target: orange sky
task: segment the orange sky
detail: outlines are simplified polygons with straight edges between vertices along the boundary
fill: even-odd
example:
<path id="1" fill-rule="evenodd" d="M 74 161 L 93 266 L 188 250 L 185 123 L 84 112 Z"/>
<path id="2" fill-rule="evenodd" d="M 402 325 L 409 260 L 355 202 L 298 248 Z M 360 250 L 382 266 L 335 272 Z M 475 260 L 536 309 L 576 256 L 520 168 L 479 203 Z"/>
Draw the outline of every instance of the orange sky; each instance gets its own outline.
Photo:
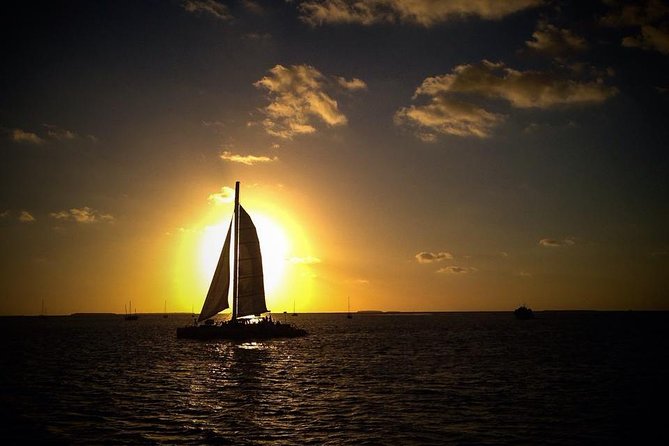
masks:
<path id="1" fill-rule="evenodd" d="M 268 307 L 274 311 L 346 311 L 348 296 L 353 310 L 511 310 L 524 302 L 535 309 L 669 309 L 669 195 L 667 138 L 669 50 L 666 46 L 667 11 L 648 1 L 631 5 L 608 2 L 565 2 L 559 9 L 544 1 L 440 3 L 437 9 L 422 1 L 374 2 L 369 15 L 346 0 L 191 2 L 150 2 L 50 5 L 41 9 L 19 4 L 3 30 L 0 102 L 0 314 L 39 314 L 43 299 L 48 313 L 121 312 L 131 299 L 138 312 L 199 311 L 233 210 L 224 193 L 241 180 L 241 201 L 259 228 L 267 275 Z M 12 30 L 25 30 L 20 40 Z"/>

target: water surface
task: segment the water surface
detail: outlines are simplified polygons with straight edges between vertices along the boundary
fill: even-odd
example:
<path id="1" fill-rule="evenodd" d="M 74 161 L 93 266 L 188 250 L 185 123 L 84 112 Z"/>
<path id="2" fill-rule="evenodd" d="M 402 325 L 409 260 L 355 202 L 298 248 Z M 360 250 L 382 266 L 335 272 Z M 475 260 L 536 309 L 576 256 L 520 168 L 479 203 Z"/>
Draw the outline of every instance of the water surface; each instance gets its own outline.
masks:
<path id="1" fill-rule="evenodd" d="M 664 408 L 668 397 L 669 314 L 626 312 L 539 312 L 535 320 L 518 321 L 509 313 L 458 313 L 407 315 L 357 315 L 305 314 L 285 319 L 310 331 L 306 338 L 247 343 L 175 339 L 176 327 L 190 323 L 189 316 L 141 316 L 138 321 L 126 321 L 120 316 L 89 317 L 1 318 L 0 387 L 2 435 L 6 441 L 75 444 L 330 444 L 334 445 L 463 444 L 603 444 L 666 440 Z"/>

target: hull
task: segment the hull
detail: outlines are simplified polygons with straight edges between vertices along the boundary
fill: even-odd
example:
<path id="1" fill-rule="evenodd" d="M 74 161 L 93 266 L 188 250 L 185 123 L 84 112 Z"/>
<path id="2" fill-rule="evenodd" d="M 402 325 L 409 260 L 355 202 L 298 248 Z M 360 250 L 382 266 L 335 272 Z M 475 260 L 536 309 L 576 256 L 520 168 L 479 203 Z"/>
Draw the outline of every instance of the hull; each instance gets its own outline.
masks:
<path id="1" fill-rule="evenodd" d="M 514 313 L 517 319 L 523 319 L 521 320 L 531 319 L 535 316 L 532 310 L 524 306 L 522 306 L 515 310 Z"/>
<path id="2" fill-rule="evenodd" d="M 293 338 L 307 335 L 306 331 L 288 324 L 282 324 L 278 322 L 267 322 L 253 323 L 251 324 L 226 322 L 219 325 L 209 325 L 189 326 L 177 328 L 177 338 L 205 340 L 214 339 L 245 340 L 260 340 L 276 338 Z"/>

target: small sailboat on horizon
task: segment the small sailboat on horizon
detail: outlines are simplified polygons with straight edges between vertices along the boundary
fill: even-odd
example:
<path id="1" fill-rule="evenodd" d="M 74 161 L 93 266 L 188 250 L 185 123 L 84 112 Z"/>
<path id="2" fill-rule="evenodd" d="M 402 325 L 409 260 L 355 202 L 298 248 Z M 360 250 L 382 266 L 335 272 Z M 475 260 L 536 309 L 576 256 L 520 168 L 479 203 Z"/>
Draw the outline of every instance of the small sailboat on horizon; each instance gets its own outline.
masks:
<path id="1" fill-rule="evenodd" d="M 193 325 L 177 328 L 177 337 L 195 339 L 230 339 L 235 340 L 258 339 L 266 339 L 278 337 L 295 337 L 307 335 L 306 331 L 288 324 L 272 320 L 271 316 L 260 317 L 265 313 L 270 313 L 266 307 L 262 259 L 257 231 L 249 215 L 239 202 L 239 189 L 240 183 L 236 181 L 234 211 L 223 246 L 222 251 L 200 314 Z M 230 289 L 230 256 L 231 244 L 233 253 L 232 294 L 232 312 L 230 320 L 217 323 L 211 318 L 229 307 L 228 296 Z"/>
<path id="2" fill-rule="evenodd" d="M 41 304 L 41 312 L 39 316 L 41 318 L 45 318 L 47 317 L 45 303 L 44 304 L 44 300 L 42 297 Z"/>
<path id="3" fill-rule="evenodd" d="M 138 316 L 135 308 L 135 312 L 133 315 L 132 310 L 132 305 L 130 300 L 129 303 L 129 307 L 125 308 L 125 314 L 124 319 L 128 321 L 133 321 L 138 320 Z"/>
<path id="4" fill-rule="evenodd" d="M 348 306 L 347 317 L 348 319 L 352 319 L 352 315 L 350 309 L 350 296 L 346 299 L 348 299 Z"/>

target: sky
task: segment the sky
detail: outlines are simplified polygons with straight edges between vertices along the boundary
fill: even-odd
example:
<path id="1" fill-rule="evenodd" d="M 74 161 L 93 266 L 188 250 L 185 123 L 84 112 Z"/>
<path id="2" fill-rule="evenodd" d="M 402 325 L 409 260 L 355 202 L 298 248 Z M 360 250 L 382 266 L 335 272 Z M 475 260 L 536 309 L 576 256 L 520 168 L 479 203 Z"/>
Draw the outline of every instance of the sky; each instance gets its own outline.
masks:
<path id="1" fill-rule="evenodd" d="M 48 315 L 82 312 L 123 312 L 130 301 L 137 312 L 200 311 L 230 221 L 235 180 L 241 182 L 240 201 L 258 226 L 266 276 L 267 306 L 274 312 L 346 311 L 349 298 L 352 310 L 421 311 L 471 311 L 510 310 L 524 303 L 536 310 L 585 309 L 616 310 L 669 309 L 669 3 L 660 1 L 442 0 L 164 0 L 140 1 L 15 2 L 2 8 L 0 104 L 0 315 L 40 314 L 43 301 Z"/>

